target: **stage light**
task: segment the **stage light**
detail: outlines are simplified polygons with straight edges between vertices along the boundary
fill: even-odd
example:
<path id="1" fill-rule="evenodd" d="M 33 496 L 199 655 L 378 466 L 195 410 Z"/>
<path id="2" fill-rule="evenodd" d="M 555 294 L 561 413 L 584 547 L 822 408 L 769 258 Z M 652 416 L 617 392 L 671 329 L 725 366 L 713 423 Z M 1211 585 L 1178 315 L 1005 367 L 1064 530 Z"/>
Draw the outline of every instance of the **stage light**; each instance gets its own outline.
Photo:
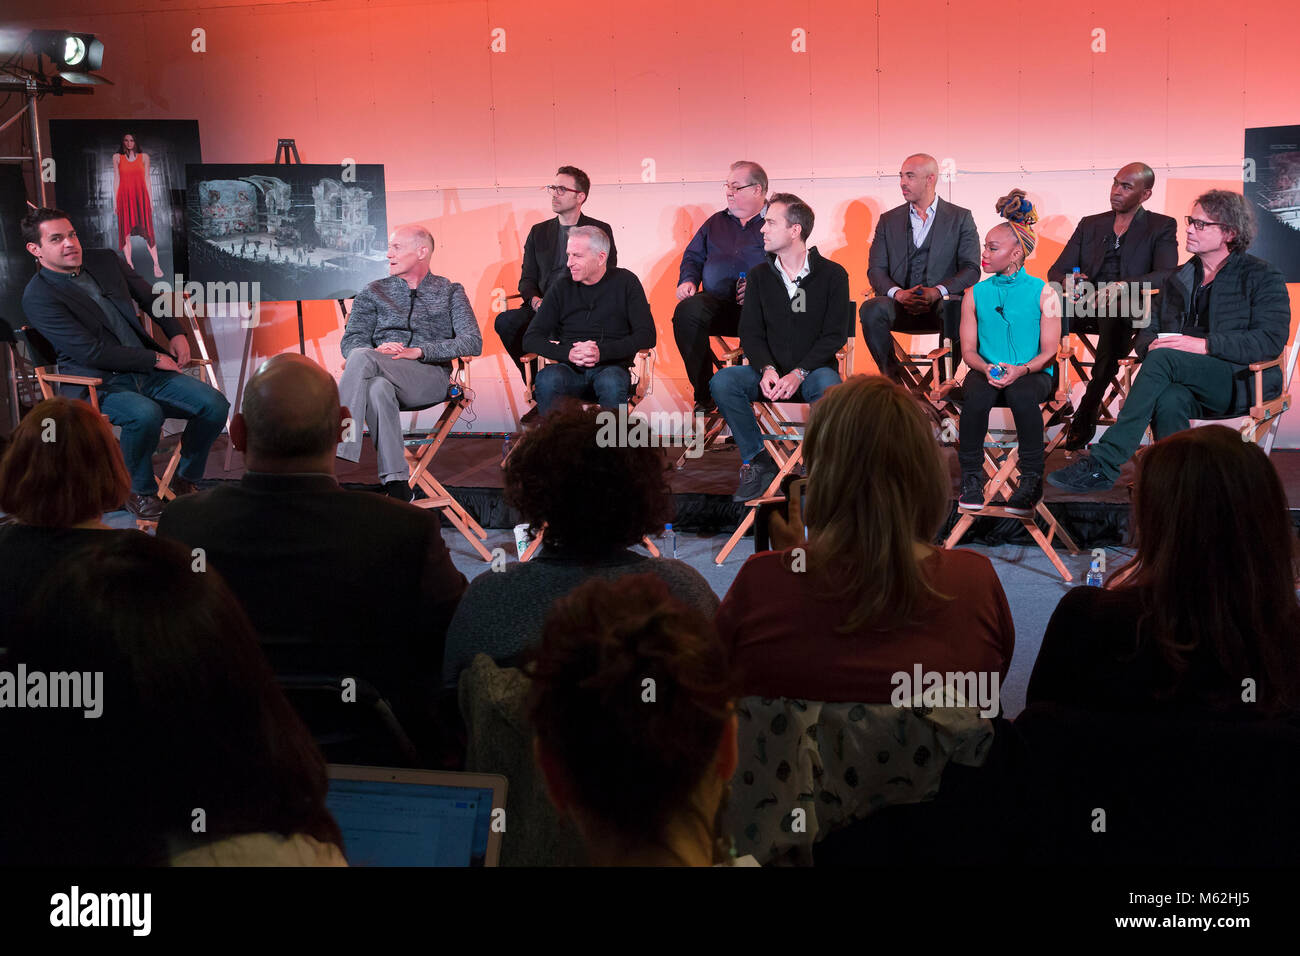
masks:
<path id="1" fill-rule="evenodd" d="M 104 45 L 94 34 L 59 31 L 32 31 L 30 38 L 32 48 L 38 53 L 49 57 L 59 72 L 89 73 L 102 68 Z"/>

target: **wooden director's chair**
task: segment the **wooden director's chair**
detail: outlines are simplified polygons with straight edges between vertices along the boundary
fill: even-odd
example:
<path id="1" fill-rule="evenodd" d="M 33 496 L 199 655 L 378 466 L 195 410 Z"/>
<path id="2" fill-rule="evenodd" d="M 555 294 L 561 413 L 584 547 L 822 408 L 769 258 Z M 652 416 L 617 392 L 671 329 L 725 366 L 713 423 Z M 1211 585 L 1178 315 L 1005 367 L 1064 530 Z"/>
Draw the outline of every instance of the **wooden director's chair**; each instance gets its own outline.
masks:
<path id="1" fill-rule="evenodd" d="M 743 359 L 743 350 L 739 344 L 738 336 L 710 336 L 711 360 L 715 374 L 722 369 L 741 364 Z M 726 428 L 726 423 L 721 411 L 716 408 L 705 417 L 704 438 L 700 445 L 703 450 L 713 445 L 722 443 L 724 439 L 722 433 Z M 674 468 L 679 471 L 683 469 L 688 458 L 689 447 L 681 453 L 674 463 Z M 737 344 L 733 347 L 726 342 L 729 337 L 737 340 Z"/>
<path id="2" fill-rule="evenodd" d="M 1004 506 L 1019 485 L 1019 441 L 998 441 L 991 430 L 985 437 L 983 468 L 988 479 L 983 506 L 977 511 L 963 511 L 944 542 L 944 548 L 950 550 L 958 545 L 977 517 L 1007 518 L 1020 522 L 1065 580 L 1069 582 L 1074 579 L 1054 549 L 1053 540 L 1058 538 L 1071 554 L 1079 553 L 1078 547 L 1041 500 L 1028 515 L 1011 514 Z M 1048 457 L 1064 439 L 1069 399 L 1067 368 L 1073 350 L 1064 334 L 1057 353 L 1056 374 L 1056 389 L 1042 407 L 1045 437 L 1044 458 Z M 931 403 L 947 416 L 959 416 L 961 399 L 956 375 L 951 375 L 930 394 Z M 1046 532 L 1037 525 L 1039 517 L 1044 521 Z M 952 355 L 941 356 L 951 367 Z M 959 417 L 952 417 L 954 427 L 959 421 Z M 973 374 L 967 367 L 966 374 Z"/>
<path id="3" fill-rule="evenodd" d="M 944 354 L 943 345 L 958 341 L 962 295 L 948 295 L 942 297 L 940 312 L 940 327 L 936 329 L 896 329 L 891 332 L 891 339 L 902 385 L 924 405 L 928 404 L 929 394 L 945 380 L 945 369 L 942 361 Z M 939 338 L 938 347 L 927 351 L 911 351 L 917 338 L 936 334 Z M 852 347 L 856 329 L 851 326 L 848 343 Z M 912 340 L 906 347 L 902 340 L 903 335 Z"/>
<path id="4" fill-rule="evenodd" d="M 103 414 L 100 409 L 98 390 L 104 383 L 101 377 L 69 375 L 57 371 L 57 353 L 52 344 L 34 326 L 24 325 L 17 333 L 17 338 L 25 346 L 43 400 L 54 398 L 60 385 L 84 386 L 88 391 L 87 401 L 97 413 Z M 182 330 L 194 336 L 201 356 L 193 358 L 183 371 L 189 372 L 196 371 L 205 376 L 213 387 L 220 391 L 220 386 L 212 369 L 212 362 L 207 356 L 206 345 L 196 324 L 190 325 L 182 321 Z M 170 487 L 181 458 L 181 443 L 178 439 L 161 476 L 155 476 L 158 498 L 164 502 L 177 497 Z M 144 528 L 156 526 L 157 520 L 136 518 L 137 527 Z M 154 336 L 152 325 L 147 316 L 141 316 L 148 335 Z M 187 307 L 181 312 L 187 319 L 193 316 Z"/>
<path id="5" fill-rule="evenodd" d="M 632 380 L 628 403 L 629 416 L 643 400 L 653 392 L 654 382 L 654 366 L 657 354 L 654 348 L 638 351 L 631 373 Z M 551 361 L 535 353 L 527 353 L 521 358 L 525 371 L 525 386 L 528 400 L 534 403 L 535 379 L 531 370 L 535 367 L 538 371 Z M 522 563 L 530 560 L 541 546 L 545 531 L 544 526 L 534 534 L 531 541 L 519 558 Z M 660 557 L 660 551 L 648 536 L 643 538 L 642 543 L 653 557 Z M 512 444 L 502 461 L 503 469 L 518 442 Z M 584 406 L 592 403 L 584 401 Z"/>
<path id="6" fill-rule="evenodd" d="M 786 476 L 802 466 L 802 442 L 810 405 L 800 403 L 803 414 L 802 420 L 787 420 L 773 403 L 763 397 L 752 405 L 762 434 L 764 446 L 778 467 L 777 473 L 762 495 L 745 503 L 746 513 L 738 526 L 715 559 L 715 564 L 722 565 L 755 521 L 760 505 L 786 500 L 781 493 L 781 485 Z M 836 353 L 841 380 L 847 379 L 853 372 L 855 326 L 857 313 L 855 303 L 850 299 L 845 342 Z"/>
<path id="7" fill-rule="evenodd" d="M 417 406 L 398 405 L 402 412 L 419 412 L 440 405 L 445 407 L 431 428 L 404 437 L 404 454 L 410 468 L 409 484 L 413 491 L 419 488 L 427 497 L 412 500 L 416 507 L 439 510 L 480 555 L 488 563 L 492 558 L 484 543 L 488 535 L 469 513 L 434 476 L 429 469 L 433 459 L 462 415 L 469 400 L 469 363 L 465 358 L 454 358 L 447 397 L 441 401 Z"/>

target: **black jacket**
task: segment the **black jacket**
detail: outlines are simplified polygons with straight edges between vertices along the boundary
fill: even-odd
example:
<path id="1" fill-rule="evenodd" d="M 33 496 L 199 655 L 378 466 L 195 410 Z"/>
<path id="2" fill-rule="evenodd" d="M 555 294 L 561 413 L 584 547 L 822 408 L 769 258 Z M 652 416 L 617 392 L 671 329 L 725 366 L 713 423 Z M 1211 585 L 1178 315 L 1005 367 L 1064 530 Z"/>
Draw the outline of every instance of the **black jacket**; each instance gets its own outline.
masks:
<path id="1" fill-rule="evenodd" d="M 809 247 L 808 254 L 810 271 L 798 285 L 804 294 L 803 311 L 797 313 L 772 256 L 749 272 L 739 329 L 741 345 L 750 364 L 759 370 L 771 364 L 783 376 L 798 367 L 810 371 L 820 367 L 836 367 L 836 353 L 844 344 L 853 328 L 852 303 L 849 296 L 847 272 L 842 266 L 821 256 L 815 247 Z"/>
<path id="2" fill-rule="evenodd" d="M 950 295 L 957 296 L 980 279 L 980 241 L 971 211 L 938 198 L 930 236 L 930 251 L 923 282 L 928 286 L 943 285 Z M 911 225 L 907 203 L 887 211 L 880 216 L 869 252 L 868 279 L 875 293 L 884 297 L 892 286 L 907 287 L 908 259 Z"/>
<path id="3" fill-rule="evenodd" d="M 1290 327 L 1290 302 L 1283 275 L 1266 262 L 1247 253 L 1233 252 L 1222 265 L 1210 286 L 1209 315 L 1210 329 L 1207 339 L 1207 354 L 1231 363 L 1237 380 L 1233 410 L 1242 413 L 1252 404 L 1254 375 L 1246 368 L 1250 363 L 1270 361 L 1282 355 L 1288 342 Z M 1151 326 L 1140 331 L 1136 340 L 1137 354 L 1143 359 L 1157 332 L 1180 332 L 1184 328 L 1196 274 L 1195 260 L 1188 260 L 1161 284 Z M 1283 370 L 1275 367 L 1264 372 L 1264 392 L 1266 401 L 1276 398 L 1283 388 Z"/>
<path id="4" fill-rule="evenodd" d="M 524 306 L 530 308 L 532 297 L 543 297 L 551 283 L 556 260 L 556 249 L 559 233 L 559 220 L 556 215 L 548 220 L 536 224 L 530 229 L 525 243 L 519 291 L 523 298 Z M 617 267 L 617 252 L 612 229 L 607 223 L 580 214 L 577 226 L 594 226 L 603 230 L 610 239 L 610 248 L 607 264 L 608 270 Z"/>
<path id="5" fill-rule="evenodd" d="M 120 344 L 105 323 L 103 312 L 96 303 L 75 286 L 55 279 L 44 267 L 28 282 L 22 300 L 26 319 L 56 348 L 59 370 L 65 374 L 100 377 L 119 372 L 150 372 L 154 367 L 156 353 L 167 353 L 145 331 L 136 311 L 137 305 L 151 315 L 169 339 L 183 332 L 175 319 L 154 313 L 155 296 L 150 285 L 127 266 L 124 260 L 110 249 L 84 249 L 82 270 L 91 274 L 140 339 L 139 346 Z"/>
<path id="6" fill-rule="evenodd" d="M 1151 212 L 1139 207 L 1125 235 L 1120 252 L 1120 281 L 1157 284 L 1177 267 L 1178 251 L 1175 220 L 1168 216 Z M 1048 281 L 1063 285 L 1067 274 L 1077 267 L 1095 283 L 1104 263 L 1107 242 L 1113 242 L 1115 213 L 1111 211 L 1082 218 L 1048 273 Z"/>
<path id="7" fill-rule="evenodd" d="M 246 474 L 240 484 L 228 484 L 171 502 L 160 520 L 157 534 L 205 551 L 208 565 L 220 572 L 249 615 L 276 672 L 359 676 L 374 684 L 392 705 L 410 734 L 422 737 L 433 692 L 439 685 L 446 629 L 468 582 L 454 566 L 441 534 L 439 514 L 376 495 L 342 489 L 331 476 Z"/>

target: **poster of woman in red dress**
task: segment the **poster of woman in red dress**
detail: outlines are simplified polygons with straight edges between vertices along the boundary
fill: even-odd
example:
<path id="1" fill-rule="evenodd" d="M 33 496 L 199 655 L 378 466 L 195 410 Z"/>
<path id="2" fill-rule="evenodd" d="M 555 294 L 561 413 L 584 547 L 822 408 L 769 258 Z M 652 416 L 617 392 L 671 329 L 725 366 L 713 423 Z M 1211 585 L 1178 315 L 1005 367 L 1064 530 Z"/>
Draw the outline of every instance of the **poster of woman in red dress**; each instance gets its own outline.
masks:
<path id="1" fill-rule="evenodd" d="M 150 159 L 147 153 L 140 151 L 134 135 L 126 132 L 122 137 L 119 151 L 113 156 L 115 209 L 118 223 L 118 244 L 129 266 L 133 266 L 132 257 L 132 236 L 139 236 L 144 239 L 152 260 L 155 278 L 161 278 L 164 274 L 159 261 L 153 222 L 152 200 L 150 190 Z"/>

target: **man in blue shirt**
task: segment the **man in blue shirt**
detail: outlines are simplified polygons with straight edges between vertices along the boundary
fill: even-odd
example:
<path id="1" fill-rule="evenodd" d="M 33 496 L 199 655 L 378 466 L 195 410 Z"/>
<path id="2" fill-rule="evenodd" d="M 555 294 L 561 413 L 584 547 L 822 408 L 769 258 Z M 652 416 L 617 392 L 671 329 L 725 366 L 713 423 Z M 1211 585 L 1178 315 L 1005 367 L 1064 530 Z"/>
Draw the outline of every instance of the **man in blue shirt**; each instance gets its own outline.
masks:
<path id="1" fill-rule="evenodd" d="M 764 169 L 750 160 L 732 163 L 724 186 L 728 209 L 713 214 L 698 230 L 683 255 L 679 273 L 678 302 L 673 318 L 674 336 L 692 386 L 696 412 L 708 412 L 715 407 L 708 387 L 713 373 L 710 335 L 737 336 L 745 285 L 740 276 L 765 260 L 762 230 L 768 182 Z"/>

